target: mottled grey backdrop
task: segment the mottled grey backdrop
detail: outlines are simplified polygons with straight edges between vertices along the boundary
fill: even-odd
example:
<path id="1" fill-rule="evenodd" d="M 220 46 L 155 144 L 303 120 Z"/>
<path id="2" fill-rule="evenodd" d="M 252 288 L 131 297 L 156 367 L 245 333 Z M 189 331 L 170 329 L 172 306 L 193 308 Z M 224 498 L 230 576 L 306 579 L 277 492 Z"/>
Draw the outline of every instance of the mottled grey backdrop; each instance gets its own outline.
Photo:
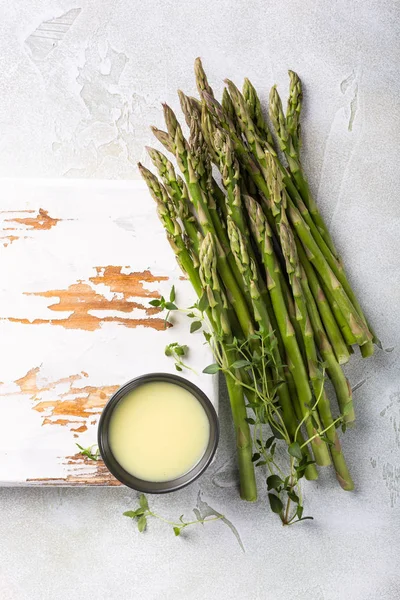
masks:
<path id="1" fill-rule="evenodd" d="M 1 1 L 0 42 L 0 176 L 137 178 L 136 161 L 143 158 L 143 145 L 150 142 L 148 124 L 161 125 L 160 101 L 165 100 L 177 107 L 176 88 L 195 92 L 191 63 L 200 54 L 217 92 L 227 75 L 239 83 L 248 75 L 267 99 L 269 86 L 276 82 L 285 95 L 288 67 L 299 72 L 306 88 L 303 121 L 305 163 L 314 192 L 331 227 L 355 287 L 386 349 L 364 363 L 356 357 L 346 371 L 353 385 L 365 382 L 354 392 L 358 423 L 345 437 L 344 446 L 358 491 L 348 495 L 338 488 L 330 471 L 323 472 L 318 482 L 305 486 L 306 511 L 316 519 L 284 530 L 267 509 L 264 489 L 256 506 L 239 502 L 235 486 L 233 443 L 225 393 L 221 397 L 222 442 L 216 462 L 207 474 L 190 488 L 169 497 L 150 499 L 161 514 L 173 517 L 190 511 L 201 488 L 203 499 L 226 515 L 238 529 L 247 552 L 243 554 L 232 533 L 222 522 L 196 528 L 181 540 L 161 523 L 152 523 L 144 536 L 121 513 L 135 504 L 135 493 L 122 489 L 0 489 L 0 596 L 2 600 L 92 599 L 133 600 L 285 599 L 345 600 L 394 600 L 400 597 L 400 451 L 399 302 L 400 298 L 399 99 L 399 2 L 395 0 L 339 0 L 328 2 L 313 0 L 201 0 L 130 0 Z"/>

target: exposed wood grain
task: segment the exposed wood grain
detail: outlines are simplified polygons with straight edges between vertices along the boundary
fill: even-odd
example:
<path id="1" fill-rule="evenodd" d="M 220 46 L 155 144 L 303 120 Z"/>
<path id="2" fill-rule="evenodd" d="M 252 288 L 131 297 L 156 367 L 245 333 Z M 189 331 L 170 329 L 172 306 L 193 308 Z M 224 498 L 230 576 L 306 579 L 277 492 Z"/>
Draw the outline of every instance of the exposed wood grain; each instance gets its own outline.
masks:
<path id="1" fill-rule="evenodd" d="M 0 239 L 4 247 L 8 246 L 20 239 L 26 239 L 31 236 L 23 234 L 35 231 L 47 231 L 56 226 L 61 219 L 51 217 L 46 210 L 39 208 L 38 211 L 30 210 L 0 211 Z M 7 232 L 13 232 L 11 235 Z"/>
<path id="2" fill-rule="evenodd" d="M 61 326 L 68 329 L 80 329 L 88 331 L 93 331 L 99 329 L 103 323 L 112 322 L 131 328 L 139 326 L 149 327 L 158 330 L 163 330 L 166 326 L 165 319 L 152 317 L 160 312 L 158 308 L 130 299 L 135 297 L 144 298 L 160 298 L 160 292 L 145 288 L 144 283 L 163 281 L 168 278 L 160 276 L 155 276 L 148 271 L 122 273 L 121 266 L 108 266 L 104 267 L 96 267 L 96 276 L 90 277 L 89 282 L 79 281 L 70 285 L 65 289 L 48 290 L 40 292 L 26 292 L 24 294 L 57 300 L 48 304 L 48 310 L 57 313 L 66 313 L 65 317 L 31 319 L 9 316 L 8 321 L 29 325 L 38 325 L 49 324 Z M 131 313 L 136 310 L 143 312 L 143 316 L 125 317 L 106 313 L 115 312 Z M 113 294 L 111 298 L 107 298 L 100 290 L 105 285 Z M 95 315 L 90 311 L 105 312 L 104 316 Z"/>
<path id="3" fill-rule="evenodd" d="M 150 298 L 160 297 L 160 293 L 145 288 L 143 284 L 169 280 L 164 276 L 155 276 L 148 270 L 139 272 L 123 273 L 122 267 L 116 266 L 108 266 L 104 267 L 96 267 L 97 275 L 88 279 L 96 285 L 103 284 L 107 286 L 112 292 L 123 295 L 123 298 L 137 297 Z M 127 265 L 126 269 L 130 269 Z"/>
<path id="4" fill-rule="evenodd" d="M 40 208 L 37 215 L 33 217 L 15 217 L 10 219 L 6 219 L 6 222 L 17 223 L 21 225 L 25 225 L 27 229 L 36 230 L 48 230 L 55 226 L 60 220 L 49 216 L 48 211 Z"/>
<path id="5" fill-rule="evenodd" d="M 87 430 L 89 422 L 93 423 L 93 417 L 100 414 L 105 404 L 114 392 L 118 389 L 119 385 L 96 386 L 82 385 L 87 377 L 87 373 L 82 372 L 54 381 L 49 381 L 42 377 L 39 366 L 29 370 L 23 377 L 19 378 L 14 382 L 21 392 L 34 402 L 32 408 L 43 416 L 42 425 L 49 425 L 66 426 L 74 433 L 74 437 Z M 19 395 L 19 392 L 13 392 L 2 396 Z"/>
<path id="6" fill-rule="evenodd" d="M 79 453 L 72 456 L 67 456 L 62 464 L 68 465 L 69 474 L 64 478 L 33 478 L 26 480 L 31 484 L 50 485 L 80 486 L 84 485 L 105 486 L 118 486 L 122 485 L 119 481 L 114 478 L 108 470 L 102 460 L 95 461 Z"/>

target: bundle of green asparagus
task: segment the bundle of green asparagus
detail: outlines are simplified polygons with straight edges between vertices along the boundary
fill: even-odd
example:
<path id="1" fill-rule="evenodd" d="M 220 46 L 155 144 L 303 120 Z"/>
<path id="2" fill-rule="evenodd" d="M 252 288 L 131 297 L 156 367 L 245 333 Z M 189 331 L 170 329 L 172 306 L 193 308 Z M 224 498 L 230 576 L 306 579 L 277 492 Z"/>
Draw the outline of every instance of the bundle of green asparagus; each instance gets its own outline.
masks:
<path id="1" fill-rule="evenodd" d="M 364 357 L 370 356 L 378 342 L 352 290 L 335 246 L 310 191 L 301 163 L 300 111 L 302 103 L 302 85 L 297 74 L 289 70 L 290 86 L 286 115 L 276 87 L 272 88 L 269 101 L 269 120 L 265 117 L 257 92 L 247 78 L 241 91 L 228 79 L 220 102 L 216 99 L 206 77 L 201 61 L 194 62 L 199 99 L 178 92 L 183 113 L 190 132 L 186 139 L 172 108 L 163 106 L 167 131 L 151 128 L 157 139 L 174 156 L 182 176 L 178 174 L 169 159 L 157 149 L 146 148 L 160 178 L 139 163 L 139 168 L 157 205 L 158 213 L 180 266 L 193 285 L 200 302 L 188 315 L 196 318 L 196 330 L 204 321 L 204 335 L 214 351 L 215 362 L 204 370 L 211 373 L 221 371 L 225 375 L 236 434 L 241 496 L 244 500 L 256 501 L 257 493 L 254 466 L 263 466 L 268 470 L 267 485 L 271 508 L 286 525 L 304 519 L 300 480 L 318 478 L 317 466 L 333 465 L 338 481 L 344 490 L 352 490 L 354 486 L 341 449 L 338 432 L 354 421 L 351 387 L 341 368 L 349 359 L 356 344 Z M 333 385 L 338 407 L 333 410 L 325 388 L 327 377 Z M 265 423 L 270 429 L 267 440 Z"/>

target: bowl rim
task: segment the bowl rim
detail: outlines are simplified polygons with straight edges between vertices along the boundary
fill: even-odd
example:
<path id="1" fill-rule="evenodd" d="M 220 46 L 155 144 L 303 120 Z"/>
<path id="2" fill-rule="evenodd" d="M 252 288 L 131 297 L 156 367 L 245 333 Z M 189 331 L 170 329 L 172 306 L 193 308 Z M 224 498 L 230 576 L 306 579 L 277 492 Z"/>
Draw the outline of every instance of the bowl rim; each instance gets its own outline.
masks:
<path id="1" fill-rule="evenodd" d="M 108 470 L 119 481 L 126 486 L 139 492 L 156 494 L 169 493 L 184 488 L 202 475 L 212 461 L 218 445 L 220 430 L 218 416 L 214 407 L 207 395 L 196 385 L 186 378 L 171 373 L 155 372 L 141 375 L 134 378 L 123 384 L 111 397 L 103 409 L 98 424 L 98 445 L 101 457 Z M 200 403 L 205 411 L 209 421 L 210 433 L 207 447 L 202 457 L 188 472 L 177 478 L 161 482 L 151 482 L 136 477 L 127 472 L 118 462 L 112 453 L 108 437 L 109 425 L 113 411 L 120 401 L 125 397 L 127 393 L 144 384 L 155 382 L 164 382 L 178 385 L 189 391 Z"/>

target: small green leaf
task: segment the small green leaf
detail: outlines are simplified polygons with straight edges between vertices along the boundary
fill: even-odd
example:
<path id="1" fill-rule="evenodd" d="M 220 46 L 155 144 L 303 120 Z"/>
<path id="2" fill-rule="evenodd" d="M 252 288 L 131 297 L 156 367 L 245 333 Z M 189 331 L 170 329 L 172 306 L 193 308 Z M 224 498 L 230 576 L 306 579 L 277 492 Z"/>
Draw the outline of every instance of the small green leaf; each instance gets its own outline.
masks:
<path id="1" fill-rule="evenodd" d="M 266 481 L 268 490 L 275 489 L 275 490 L 279 488 L 282 484 L 282 480 L 278 475 L 274 474 L 268 477 Z"/>
<path id="2" fill-rule="evenodd" d="M 274 441 L 276 437 L 272 436 L 268 438 L 265 443 L 265 449 L 269 449 Z"/>
<path id="3" fill-rule="evenodd" d="M 171 289 L 169 299 L 172 304 L 174 302 L 176 297 L 175 286 L 173 285 Z"/>
<path id="4" fill-rule="evenodd" d="M 170 302 L 166 302 L 164 306 L 165 306 L 166 309 L 170 311 L 177 310 L 177 306 L 174 303 Z"/>
<path id="5" fill-rule="evenodd" d="M 287 494 L 288 496 L 293 502 L 298 503 L 300 502 L 298 495 L 294 492 L 292 491 L 288 491 Z"/>
<path id="6" fill-rule="evenodd" d="M 182 372 L 183 369 L 182 368 L 178 363 L 175 363 L 175 367 L 178 372 Z"/>
<path id="7" fill-rule="evenodd" d="M 254 410 L 259 408 L 260 406 L 260 404 L 248 402 L 250 403 L 246 404 L 246 408 L 254 409 Z"/>
<path id="8" fill-rule="evenodd" d="M 142 511 L 144 510 L 140 508 L 133 511 L 132 510 L 124 512 L 123 515 L 124 516 L 131 518 L 135 518 L 142 515 L 144 511 Z"/>
<path id="9" fill-rule="evenodd" d="M 141 533 L 145 531 L 147 524 L 147 520 L 145 516 L 143 515 L 139 518 L 138 523 L 138 529 Z"/>
<path id="10" fill-rule="evenodd" d="M 244 419 L 246 420 L 245 421 L 249 424 L 253 425 L 255 424 L 255 420 L 253 418 L 249 417 L 248 417 Z"/>
<path id="11" fill-rule="evenodd" d="M 178 345 L 175 350 L 176 355 L 181 356 L 185 356 L 185 355 L 188 350 L 188 346 L 186 345 Z"/>
<path id="12" fill-rule="evenodd" d="M 143 494 L 141 494 L 139 498 L 139 503 L 141 508 L 145 510 L 148 510 L 149 508 L 148 502 L 146 496 Z"/>
<path id="13" fill-rule="evenodd" d="M 212 337 L 210 333 L 208 332 L 203 331 L 203 334 L 207 342 L 210 342 L 211 338 Z"/>
<path id="14" fill-rule="evenodd" d="M 191 312 L 187 314 L 187 317 L 192 318 L 196 317 L 194 316 L 196 315 L 192 312 Z"/>
<path id="15" fill-rule="evenodd" d="M 263 460 L 258 462 L 254 465 L 257 467 L 263 466 L 267 464 L 267 461 L 265 460 Z"/>
<path id="16" fill-rule="evenodd" d="M 231 368 L 236 369 L 240 369 L 251 365 L 251 364 L 248 360 L 242 359 L 234 362 L 231 366 Z"/>
<path id="17" fill-rule="evenodd" d="M 159 307 L 161 305 L 161 301 L 159 299 L 156 299 L 149 301 L 149 304 L 154 307 Z"/>
<path id="18" fill-rule="evenodd" d="M 252 457 L 252 461 L 254 462 L 259 460 L 260 458 L 260 454 L 258 453 L 254 453 Z"/>
<path id="19" fill-rule="evenodd" d="M 94 461 L 98 461 L 100 454 L 99 450 L 97 447 L 98 446 L 93 445 L 87 448 L 83 448 L 82 446 L 77 443 L 76 444 L 76 445 L 79 449 L 81 454 L 86 457 Z M 97 448 L 95 451 L 93 448 Z"/>
<path id="20" fill-rule="evenodd" d="M 204 292 L 200 299 L 198 303 L 198 310 L 201 312 L 203 312 L 208 308 L 209 304 L 207 294 Z"/>
<path id="21" fill-rule="evenodd" d="M 279 514 L 283 511 L 283 506 L 282 502 L 278 496 L 272 493 L 269 493 L 268 496 L 271 509 L 273 513 Z"/>
<path id="22" fill-rule="evenodd" d="M 179 536 L 181 532 L 181 528 L 177 526 L 173 527 L 173 529 L 175 536 Z"/>
<path id="23" fill-rule="evenodd" d="M 270 426 L 271 430 L 274 435 L 275 438 L 280 439 L 284 439 L 283 436 L 279 430 L 274 427 L 274 425 L 270 424 Z"/>
<path id="24" fill-rule="evenodd" d="M 208 374 L 216 374 L 220 369 L 219 365 L 215 363 L 207 366 L 203 371 L 203 373 Z"/>
<path id="25" fill-rule="evenodd" d="M 303 457 L 300 445 L 298 442 L 292 442 L 288 447 L 288 451 L 290 455 L 300 460 L 303 458 Z"/>
<path id="26" fill-rule="evenodd" d="M 296 514 L 299 520 L 300 519 L 301 519 L 303 514 L 304 508 L 303 506 L 299 504 L 297 507 Z"/>
<path id="27" fill-rule="evenodd" d="M 202 325 L 201 321 L 193 321 L 190 326 L 190 333 L 193 333 L 200 329 L 202 326 Z"/>
<path id="28" fill-rule="evenodd" d="M 169 357 L 172 356 L 172 350 L 170 346 L 166 346 L 165 351 L 165 355 Z"/>

